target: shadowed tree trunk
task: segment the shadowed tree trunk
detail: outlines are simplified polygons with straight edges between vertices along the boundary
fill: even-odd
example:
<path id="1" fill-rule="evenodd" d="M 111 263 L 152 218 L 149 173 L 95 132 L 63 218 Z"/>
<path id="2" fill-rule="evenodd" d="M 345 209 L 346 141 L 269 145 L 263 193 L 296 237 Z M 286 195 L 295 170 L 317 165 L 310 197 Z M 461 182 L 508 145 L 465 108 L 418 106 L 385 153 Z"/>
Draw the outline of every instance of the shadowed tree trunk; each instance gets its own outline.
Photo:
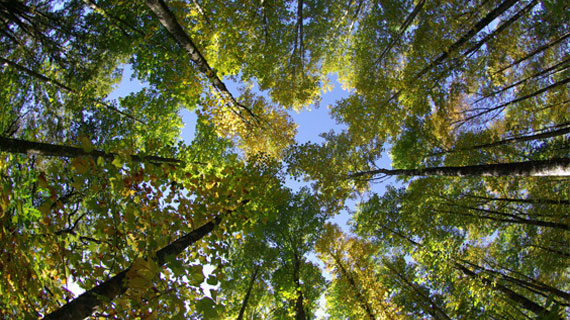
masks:
<path id="1" fill-rule="evenodd" d="M 372 309 L 365 298 L 362 295 L 354 279 L 351 274 L 347 271 L 342 263 L 338 257 L 329 251 L 329 253 L 333 258 L 341 271 L 342 275 L 346 278 L 353 289 L 356 296 L 357 300 L 361 306 L 365 311 L 367 315 L 370 320 L 375 320 L 375 318 Z"/>
<path id="2" fill-rule="evenodd" d="M 125 292 L 128 288 L 126 285 L 127 273 L 131 267 L 129 267 L 106 281 L 87 291 L 55 311 L 45 316 L 44 319 L 73 320 L 84 319 L 93 313 L 96 307 L 100 306 L 105 301 L 111 301 Z M 159 266 L 165 265 L 167 256 L 176 256 L 188 247 L 210 233 L 219 222 L 219 217 L 214 221 L 208 222 L 199 228 L 187 234 L 161 249 L 154 256 Z"/>
<path id="3" fill-rule="evenodd" d="M 440 319 L 451 320 L 447 313 L 438 306 L 436 302 L 432 300 L 429 296 L 427 296 L 412 282 L 401 273 L 389 263 L 385 260 L 383 260 L 383 265 L 404 282 L 416 295 L 420 297 L 421 301 L 422 309 L 429 314 L 435 319 Z"/>
<path id="4" fill-rule="evenodd" d="M 535 302 L 519 294 L 508 288 L 485 277 L 481 276 L 469 269 L 455 261 L 454 266 L 455 268 L 461 271 L 466 275 L 472 278 L 476 278 L 481 280 L 485 284 L 504 294 L 511 300 L 515 302 L 520 306 L 525 309 L 530 311 L 537 315 L 545 314 L 549 311 Z"/>
<path id="5" fill-rule="evenodd" d="M 254 270 L 247 292 L 245 296 L 241 307 L 238 315 L 237 320 L 242 320 L 246 309 L 251 292 L 257 277 L 258 271 L 260 267 L 261 266 L 257 265 Z"/>
<path id="6" fill-rule="evenodd" d="M 300 259 L 295 254 L 294 258 L 293 275 L 297 293 L 297 297 L 295 305 L 295 320 L 306 320 L 306 317 L 303 302 L 303 297 L 302 290 L 300 282 Z"/>

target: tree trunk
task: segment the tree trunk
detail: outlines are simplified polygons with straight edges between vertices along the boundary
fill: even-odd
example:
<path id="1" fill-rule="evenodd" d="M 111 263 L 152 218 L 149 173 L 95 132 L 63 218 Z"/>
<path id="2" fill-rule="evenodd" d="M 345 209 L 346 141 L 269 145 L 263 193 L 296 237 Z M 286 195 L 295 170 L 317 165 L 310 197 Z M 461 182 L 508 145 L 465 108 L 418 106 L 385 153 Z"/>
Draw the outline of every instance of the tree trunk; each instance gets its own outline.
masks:
<path id="1" fill-rule="evenodd" d="M 471 208 L 472 210 L 476 210 L 482 212 L 486 212 L 492 215 L 482 215 L 474 213 L 470 213 L 456 212 L 444 210 L 436 210 L 437 212 L 444 213 L 452 215 L 457 214 L 476 218 L 481 219 L 485 219 L 499 222 L 517 224 L 544 227 L 563 230 L 567 231 L 570 230 L 570 225 L 565 224 L 561 223 L 551 222 L 539 220 L 534 220 L 521 218 L 515 215 L 508 214 L 495 211 L 480 209 Z M 491 214 L 503 215 L 504 216 L 511 217 L 511 219 L 505 218 L 495 217 Z"/>
<path id="2" fill-rule="evenodd" d="M 446 48 L 436 59 L 432 61 L 413 77 L 413 82 L 421 78 L 431 70 L 443 62 L 448 57 L 459 49 L 464 44 L 486 27 L 499 16 L 519 1 L 517 0 L 506 0 L 480 20 L 465 34 L 450 46 Z M 396 91 L 384 104 L 385 105 L 389 103 L 400 95 L 401 90 Z"/>
<path id="3" fill-rule="evenodd" d="M 569 68 L 568 63 L 570 61 L 570 57 L 549 67 L 535 73 L 518 81 L 513 83 L 498 90 L 484 95 L 480 98 L 474 101 L 473 104 L 477 104 L 482 101 L 488 98 L 504 92 L 521 84 L 527 82 L 532 79 L 539 77 L 538 79 L 542 79 L 548 76 L 565 70 Z"/>
<path id="4" fill-rule="evenodd" d="M 548 91 L 554 88 L 565 85 L 570 82 L 570 77 L 565 79 L 560 80 L 544 88 L 538 90 L 529 94 L 514 99 L 506 102 L 494 107 L 485 110 L 474 115 L 469 116 L 461 120 L 463 123 L 492 112 L 502 110 L 508 106 L 525 100 L 536 96 Z"/>
<path id="5" fill-rule="evenodd" d="M 444 50 L 440 55 L 414 77 L 416 80 L 420 78 L 425 74 L 438 65 L 444 61 L 448 56 L 456 51 L 464 44 L 486 27 L 499 16 L 507 10 L 518 2 L 518 0 L 507 0 L 502 3 L 496 8 L 490 12 L 482 19 L 477 22 L 470 30 L 454 43 L 449 47 Z"/>
<path id="6" fill-rule="evenodd" d="M 492 33 L 489 34 L 479 41 L 467 51 L 463 53 L 464 56 L 468 56 L 473 53 L 480 49 L 487 41 L 503 31 L 525 14 L 527 14 L 533 8 L 538 4 L 539 0 L 534 0 L 525 7 L 519 11 L 508 20 L 495 29 Z"/>
<path id="7" fill-rule="evenodd" d="M 210 67 L 207 61 L 200 52 L 192 40 L 186 33 L 182 27 L 177 21 L 175 17 L 163 0 L 144 0 L 147 6 L 158 18 L 160 22 L 167 30 L 169 34 L 188 54 L 190 58 L 196 65 L 199 71 L 203 73 L 212 83 L 213 86 L 218 90 L 234 111 L 239 113 L 239 109 L 242 109 L 254 119 L 257 119 L 256 115 L 247 107 L 237 102 L 224 83 L 217 75 L 215 71 Z"/>
<path id="8" fill-rule="evenodd" d="M 0 152 L 19 153 L 23 154 L 74 158 L 83 156 L 90 157 L 97 160 L 98 156 L 111 161 L 118 155 L 115 153 L 107 153 L 102 151 L 96 150 L 88 152 L 82 148 L 29 141 L 17 139 L 13 139 L 4 137 L 0 137 Z M 183 163 L 179 160 L 174 158 L 169 158 L 154 156 L 135 155 L 130 156 L 131 159 L 136 162 L 141 162 L 145 161 L 149 162 L 164 163 L 176 165 L 180 165 Z"/>
<path id="9" fill-rule="evenodd" d="M 393 48 L 393 46 L 399 42 L 402 36 L 419 13 L 425 4 L 425 0 L 420 0 L 415 6 L 412 12 L 407 16 L 405 20 L 400 27 L 397 34 L 389 43 L 383 50 L 380 55 L 373 64 L 375 65 L 381 62 L 386 54 Z"/>
<path id="10" fill-rule="evenodd" d="M 414 292 L 423 300 L 422 303 L 423 307 L 421 308 L 436 319 L 440 319 L 451 320 L 451 319 L 444 310 L 443 310 L 428 296 L 427 296 L 417 288 L 415 284 L 407 279 L 404 275 L 399 272 L 391 265 L 387 261 L 383 259 L 383 265 L 387 267 L 391 271 L 407 285 Z"/>
<path id="11" fill-rule="evenodd" d="M 68 92 L 72 93 L 77 94 L 77 91 L 62 83 L 56 80 L 39 73 L 19 64 L 1 57 L 0 58 L 0 62 L 3 62 L 33 77 L 48 83 L 50 83 Z M 102 105 L 109 110 L 119 113 L 120 115 L 128 118 L 134 121 L 144 124 L 145 123 L 129 114 L 122 111 L 118 109 L 114 106 L 107 103 L 101 99 L 97 99 L 91 98 L 91 100 Z"/>
<path id="12" fill-rule="evenodd" d="M 306 317 L 303 304 L 303 297 L 302 290 L 300 282 L 300 260 L 295 254 L 294 259 L 293 278 L 296 288 L 297 294 L 297 298 L 295 304 L 295 320 L 306 320 Z"/>
<path id="13" fill-rule="evenodd" d="M 520 203 L 541 204 L 558 205 L 570 205 L 570 200 L 562 199 L 552 199 L 532 198 L 528 198 L 524 199 L 520 198 L 510 198 L 492 197 L 465 195 L 465 197 L 469 198 L 485 200 L 490 201 L 511 202 Z"/>
<path id="14" fill-rule="evenodd" d="M 561 36 L 543 45 L 534 50 L 525 56 L 515 61 L 495 72 L 494 74 L 497 74 L 502 72 L 507 69 L 520 63 L 528 59 L 537 54 L 554 46 L 561 42 L 567 38 L 570 37 L 570 32 L 567 32 Z"/>
<path id="15" fill-rule="evenodd" d="M 242 320 L 246 309 L 251 292 L 252 289 L 254 284 L 257 277 L 258 271 L 260 267 L 256 266 L 252 275 L 251 281 L 250 281 L 247 292 L 242 303 L 237 319 L 238 320 Z"/>
<path id="16" fill-rule="evenodd" d="M 329 253 L 333 258 L 341 271 L 342 275 L 348 280 L 355 293 L 357 299 L 361 306 L 365 311 L 367 315 L 370 320 L 375 320 L 375 318 L 371 308 L 367 301 L 363 296 L 354 279 L 350 273 L 346 270 L 338 257 L 329 251 Z"/>
<path id="17" fill-rule="evenodd" d="M 548 313 L 548 310 L 529 299 L 521 295 L 502 285 L 488 279 L 487 278 L 477 274 L 459 263 L 455 262 L 454 267 L 461 271 L 466 275 L 472 278 L 476 278 L 481 280 L 484 284 L 489 286 L 505 294 L 508 298 L 517 303 L 523 308 L 532 312 L 537 315 L 546 314 Z"/>
<path id="18" fill-rule="evenodd" d="M 491 275 L 495 277 L 514 284 L 518 286 L 542 295 L 547 298 L 549 294 L 562 299 L 566 301 L 570 301 L 570 294 L 557 288 L 553 287 L 549 285 L 531 278 L 529 280 L 525 280 L 507 275 L 501 273 L 495 270 L 486 268 L 462 259 L 461 261 L 473 267 Z M 505 267 L 501 269 L 506 270 Z"/>
<path id="19" fill-rule="evenodd" d="M 453 152 L 477 150 L 480 149 L 500 146 L 512 143 L 514 143 L 544 139 L 560 136 L 570 133 L 570 126 L 567 126 L 560 129 L 556 129 L 545 132 L 535 134 L 519 136 L 505 139 L 497 141 L 484 144 L 477 145 L 469 147 L 461 148 L 450 150 L 434 153 L 431 155 L 434 156 Z"/>
<path id="20" fill-rule="evenodd" d="M 73 320 L 83 319 L 92 314 L 96 307 L 100 306 L 105 301 L 111 301 L 118 296 L 124 293 L 128 288 L 126 284 L 127 273 L 131 267 L 129 267 L 106 281 L 87 291 L 63 306 L 51 313 L 45 316 L 44 319 Z M 188 247 L 199 240 L 212 231 L 219 222 L 219 217 L 214 221 L 208 222 L 199 228 L 187 234 L 161 249 L 154 256 L 159 266 L 164 265 L 168 256 L 176 256 Z"/>
<path id="21" fill-rule="evenodd" d="M 349 175 L 350 179 L 365 176 L 384 175 L 389 176 L 454 176 L 458 177 L 467 176 L 492 176 L 496 177 L 501 176 L 523 177 L 538 176 L 570 176 L 570 158 L 556 158 L 547 160 L 535 160 L 520 162 L 492 164 L 461 166 L 439 167 L 431 167 L 419 169 L 380 169 L 354 173 Z"/>

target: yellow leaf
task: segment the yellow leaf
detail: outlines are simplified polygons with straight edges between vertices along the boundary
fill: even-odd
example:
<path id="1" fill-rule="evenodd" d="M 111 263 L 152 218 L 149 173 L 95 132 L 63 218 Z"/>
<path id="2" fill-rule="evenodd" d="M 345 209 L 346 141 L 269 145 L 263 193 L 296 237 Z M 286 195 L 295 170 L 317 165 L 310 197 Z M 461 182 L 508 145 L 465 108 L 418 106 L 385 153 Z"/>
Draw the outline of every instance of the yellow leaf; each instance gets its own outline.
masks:
<path id="1" fill-rule="evenodd" d="M 112 162 L 112 163 L 115 167 L 120 168 L 123 166 L 123 163 L 120 157 L 115 157 L 113 161 Z"/>

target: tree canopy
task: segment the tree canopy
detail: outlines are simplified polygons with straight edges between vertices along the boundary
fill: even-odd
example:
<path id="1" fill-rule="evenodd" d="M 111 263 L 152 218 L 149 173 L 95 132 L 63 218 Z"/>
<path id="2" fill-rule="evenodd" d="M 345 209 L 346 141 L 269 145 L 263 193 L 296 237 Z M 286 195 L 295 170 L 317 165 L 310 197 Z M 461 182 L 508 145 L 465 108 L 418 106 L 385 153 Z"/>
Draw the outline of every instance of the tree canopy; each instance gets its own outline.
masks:
<path id="1" fill-rule="evenodd" d="M 570 317 L 570 6 L 565 0 L 406 0 L 294 1 L 144 0 L 0 0 L 0 297 L 0 319 L 290 319 L 561 319 Z M 328 107 L 330 116 L 344 129 L 323 128 L 322 142 L 297 143 L 293 114 L 318 106 L 325 92 L 332 90 L 334 74 L 348 95 Z M 119 98 L 110 98 L 128 66 L 144 87 Z M 194 139 L 182 138 L 182 111 L 191 111 L 197 118 Z M 337 226 L 333 221 L 338 214 L 349 214 L 349 226 Z M 392 167 L 379 166 L 388 156 Z M 303 187 L 290 183 L 296 179 L 304 180 Z"/>

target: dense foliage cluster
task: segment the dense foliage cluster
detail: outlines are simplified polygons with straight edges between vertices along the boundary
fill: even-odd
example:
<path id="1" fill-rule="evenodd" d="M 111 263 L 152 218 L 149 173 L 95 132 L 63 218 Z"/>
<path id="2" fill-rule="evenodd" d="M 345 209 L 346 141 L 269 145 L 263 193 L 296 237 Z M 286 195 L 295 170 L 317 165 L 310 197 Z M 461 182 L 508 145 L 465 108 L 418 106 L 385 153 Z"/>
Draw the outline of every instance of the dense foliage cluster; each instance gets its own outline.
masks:
<path id="1" fill-rule="evenodd" d="M 570 316 L 570 5 L 566 0 L 352 0 L 348 1 L 314 0 L 281 1 L 161 0 L 0 0 L 0 318 L 35 319 L 316 319 L 320 301 L 329 319 L 560 319 Z M 318 103 L 323 93 L 331 89 L 330 75 L 335 74 L 351 95 L 329 107 L 332 117 L 348 129 L 323 133 L 324 143 L 295 144 L 296 125 L 289 114 Z M 118 99 L 109 99 L 127 64 L 145 88 Z M 360 193 L 362 200 L 352 212 L 350 233 L 329 221 Z M 198 119 L 193 142 L 181 140 L 181 110 L 195 111 Z M 380 194 L 369 191 L 374 184 L 396 175 L 398 183 Z M 289 190 L 285 180 L 302 177 L 313 187 Z M 387 150 L 394 168 L 378 168 L 376 163 Z M 228 89 L 228 82 L 239 83 L 239 93 Z"/>

